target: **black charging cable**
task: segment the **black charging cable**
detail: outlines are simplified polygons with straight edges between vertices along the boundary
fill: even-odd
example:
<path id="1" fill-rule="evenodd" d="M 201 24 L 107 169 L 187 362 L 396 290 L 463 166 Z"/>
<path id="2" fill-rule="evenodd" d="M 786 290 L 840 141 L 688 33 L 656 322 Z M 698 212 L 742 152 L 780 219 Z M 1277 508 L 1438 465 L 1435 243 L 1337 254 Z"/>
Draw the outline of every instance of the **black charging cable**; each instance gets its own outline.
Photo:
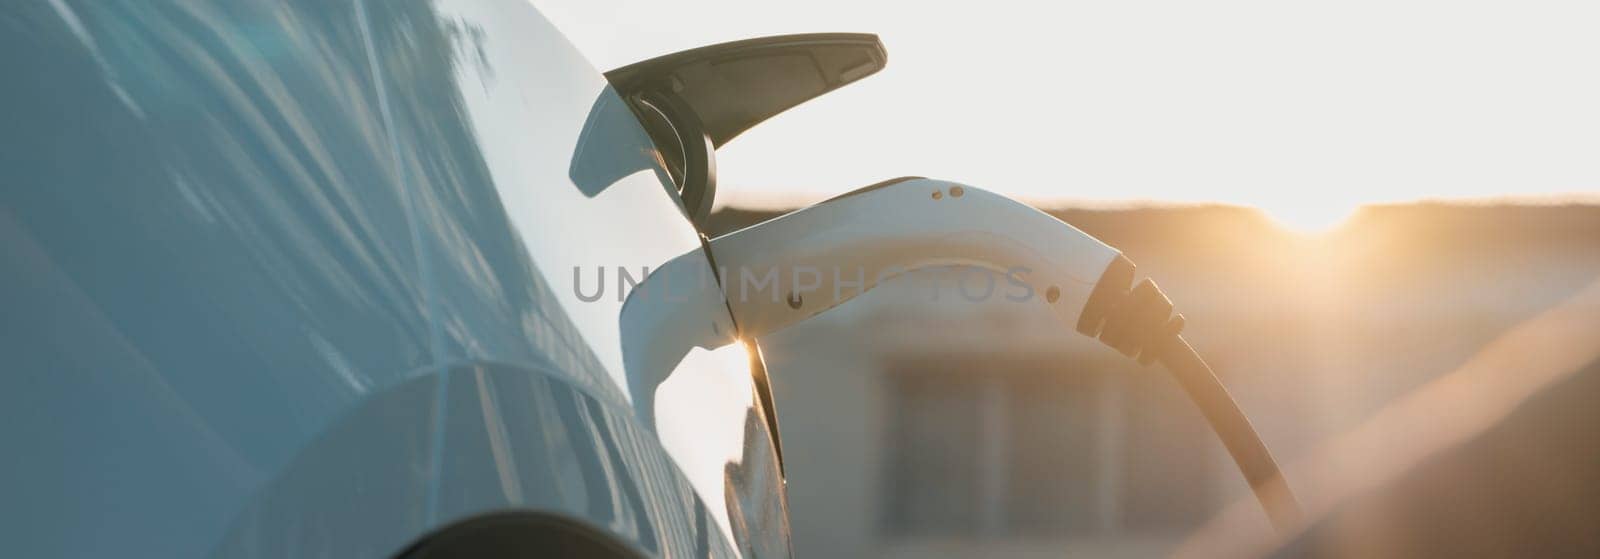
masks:
<path id="1" fill-rule="evenodd" d="M 1166 367 L 1196 405 L 1226 448 L 1279 533 L 1286 534 L 1301 523 L 1301 509 L 1286 482 L 1277 463 L 1247 418 L 1210 367 L 1181 335 L 1184 317 L 1172 314 L 1173 304 L 1152 280 L 1146 279 L 1129 289 L 1136 266 L 1127 258 L 1119 257 L 1106 271 L 1093 290 L 1077 325 L 1079 332 L 1099 339 L 1107 345 L 1145 365 L 1159 361 Z"/>

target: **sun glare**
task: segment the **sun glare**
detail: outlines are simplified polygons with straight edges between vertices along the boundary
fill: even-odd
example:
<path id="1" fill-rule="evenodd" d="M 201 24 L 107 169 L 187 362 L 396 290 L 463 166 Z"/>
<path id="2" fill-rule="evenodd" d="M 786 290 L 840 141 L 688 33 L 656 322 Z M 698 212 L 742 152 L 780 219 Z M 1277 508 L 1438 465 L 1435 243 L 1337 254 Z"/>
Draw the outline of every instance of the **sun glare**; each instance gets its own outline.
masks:
<path id="1" fill-rule="evenodd" d="M 1315 235 L 1330 232 L 1348 220 L 1356 208 L 1354 204 L 1347 204 L 1316 201 L 1303 202 L 1274 205 L 1264 205 L 1260 208 L 1283 228 L 1302 234 Z"/>

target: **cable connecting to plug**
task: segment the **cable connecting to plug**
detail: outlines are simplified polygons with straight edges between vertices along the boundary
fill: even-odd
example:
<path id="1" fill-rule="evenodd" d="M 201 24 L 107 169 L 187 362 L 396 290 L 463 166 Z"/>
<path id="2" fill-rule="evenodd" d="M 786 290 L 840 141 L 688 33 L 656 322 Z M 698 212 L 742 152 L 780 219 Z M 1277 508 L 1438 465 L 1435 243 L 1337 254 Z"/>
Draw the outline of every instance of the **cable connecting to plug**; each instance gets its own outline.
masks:
<path id="1" fill-rule="evenodd" d="M 708 250 L 725 270 L 774 271 L 780 277 L 794 277 L 801 268 L 845 270 L 916 270 L 958 261 L 1003 270 L 1023 265 L 1038 277 L 1056 280 L 1044 297 L 1052 312 L 1081 331 L 1146 364 L 1162 362 L 1193 399 L 1229 451 L 1281 532 L 1298 525 L 1299 510 L 1272 458 L 1249 423 L 1207 365 L 1182 338 L 1183 318 L 1172 314 L 1172 304 L 1152 281 L 1132 287 L 1135 268 L 1119 251 L 1035 208 L 975 187 L 927 179 L 906 179 L 877 184 L 709 241 Z M 723 297 L 743 337 L 757 339 L 837 306 L 877 285 L 879 278 L 868 277 L 843 291 L 838 276 L 825 274 L 815 289 L 835 296 L 827 305 L 804 302 L 799 298 Z M 693 268 L 705 266 L 697 253 L 693 259 L 680 259 L 668 264 Z M 666 277 L 660 269 L 650 277 Z"/>
<path id="2" fill-rule="evenodd" d="M 1089 296 L 1076 327 L 1079 332 L 1099 339 L 1107 345 L 1145 365 L 1160 361 L 1165 366 L 1197 405 L 1240 469 L 1275 528 L 1282 534 L 1288 534 L 1300 524 L 1301 508 L 1284 479 L 1276 462 L 1242 411 L 1212 370 L 1181 335 L 1185 323 L 1184 316 L 1172 314 L 1173 304 L 1154 282 L 1146 278 L 1130 289 L 1136 266 L 1125 257 L 1120 256 L 1109 265 Z"/>
<path id="3" fill-rule="evenodd" d="M 1173 304 L 1152 280 L 1144 279 L 1123 295 L 1107 315 L 1098 337 L 1102 342 L 1129 357 L 1135 357 L 1141 365 L 1151 365 L 1165 350 L 1167 345 L 1181 333 L 1186 320 L 1181 314 L 1172 315 Z"/>

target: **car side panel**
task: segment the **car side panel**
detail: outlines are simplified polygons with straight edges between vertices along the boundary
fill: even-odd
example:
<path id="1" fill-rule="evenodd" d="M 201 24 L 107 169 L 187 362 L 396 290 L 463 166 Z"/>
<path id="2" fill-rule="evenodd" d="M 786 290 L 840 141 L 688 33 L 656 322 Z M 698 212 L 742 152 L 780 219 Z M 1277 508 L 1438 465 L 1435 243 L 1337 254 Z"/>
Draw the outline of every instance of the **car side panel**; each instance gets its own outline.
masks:
<path id="1" fill-rule="evenodd" d="M 616 290 L 591 305 L 564 280 L 577 268 L 656 266 L 673 259 L 706 269 L 698 238 L 668 188 L 646 137 L 600 76 L 524 1 L 87 2 L 55 0 L 0 7 L 0 57 L 10 75 L 0 89 L 14 126 L 0 132 L 0 297 L 8 373 L 0 376 L 1 440 L 10 458 L 0 462 L 8 550 L 27 556 L 362 555 L 390 553 L 450 522 L 497 510 L 527 508 L 567 513 L 647 552 L 728 555 L 734 550 L 786 549 L 787 534 L 764 421 L 749 421 L 748 371 L 683 360 L 687 348 L 635 359 L 646 348 L 729 336 L 725 310 L 698 309 L 692 322 L 650 312 L 648 326 L 625 330 Z M 673 422 L 705 437 L 664 441 L 655 427 L 660 379 L 675 379 L 669 410 L 716 409 L 739 424 Z"/>
<path id="2" fill-rule="evenodd" d="M 222 557 L 374 557 L 394 554 L 445 525 L 503 510 L 534 510 L 570 518 L 609 536 L 613 541 L 650 556 L 732 557 L 728 543 L 711 527 L 708 511 L 696 505 L 695 494 L 653 440 L 624 409 L 608 405 L 549 371 L 486 363 L 455 366 L 449 370 L 448 431 L 453 435 L 444 461 L 447 472 L 442 500 L 463 514 L 446 514 L 431 523 L 426 517 L 426 469 L 432 426 L 428 415 L 413 412 L 431 407 L 439 392 L 433 378 L 420 377 L 370 399 L 311 444 L 237 516 L 229 533 L 213 554 Z M 466 476 L 482 477 L 481 483 L 462 483 Z"/>
<path id="3" fill-rule="evenodd" d="M 429 327 L 399 181 L 395 180 L 351 4 L 315 2 L 259 3 L 86 2 L 63 0 L 0 4 L 0 101 L 7 123 L 0 127 L 0 344 L 6 367 L 0 377 L 0 501 L 0 528 L 8 555 L 26 557 L 199 556 L 217 544 L 233 516 L 325 429 L 367 398 L 423 373 L 434 360 L 427 343 Z M 400 506 L 420 509 L 423 500 L 393 494 Z M 407 412 L 425 419 L 433 412 L 424 406 Z M 406 474 L 408 483 L 424 484 L 427 477 Z"/>
<path id="4" fill-rule="evenodd" d="M 439 523 L 480 514 L 486 510 L 529 506 L 548 462 L 532 423 L 513 419 L 537 404 L 526 396 L 514 371 L 534 368 L 555 375 L 614 410 L 594 428 L 613 434 L 598 453 L 641 457 L 654 452 L 673 467 L 657 468 L 652 462 L 596 464 L 607 476 L 638 477 L 637 492 L 619 491 L 612 502 L 588 507 L 600 524 L 650 543 L 650 518 L 693 520 L 708 551 L 788 550 L 781 480 L 771 459 L 772 437 L 764 423 L 747 430 L 748 416 L 759 413 L 747 361 L 698 357 L 738 353 L 726 307 L 716 300 L 684 309 L 625 293 L 619 267 L 641 280 L 672 262 L 709 280 L 712 272 L 697 233 L 687 219 L 652 144 L 635 117 L 600 74 L 531 6 L 518 0 L 443 0 L 429 3 L 368 3 L 374 46 L 407 179 L 416 188 L 419 233 L 440 319 L 440 355 L 463 364 L 505 363 L 466 380 L 455 374 L 442 387 L 441 409 L 447 409 L 436 511 Z M 664 418 L 694 435 L 668 438 L 657 423 Z M 657 533 L 656 550 L 677 544 Z M 694 492 L 678 493 L 685 482 Z"/>

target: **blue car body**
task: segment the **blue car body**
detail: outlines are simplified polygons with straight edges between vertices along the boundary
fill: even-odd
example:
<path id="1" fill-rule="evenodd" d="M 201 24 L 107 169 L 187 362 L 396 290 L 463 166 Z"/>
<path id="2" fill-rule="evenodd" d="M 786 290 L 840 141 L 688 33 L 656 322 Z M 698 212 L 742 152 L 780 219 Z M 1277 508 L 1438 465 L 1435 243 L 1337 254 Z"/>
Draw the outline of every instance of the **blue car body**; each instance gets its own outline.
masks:
<path id="1" fill-rule="evenodd" d="M 732 334 L 726 308 L 625 313 L 614 274 L 688 258 L 709 271 L 701 242 L 641 125 L 606 80 L 525 0 L 340 0 L 141 2 L 38 0 L 0 6 L 0 103 L 6 111 L 0 134 L 0 423 L 0 528 L 7 556 L 378 556 L 398 554 L 449 527 L 513 511 L 568 520 L 632 553 L 650 556 L 786 556 L 787 520 L 773 431 L 740 346 L 660 352 L 639 351 L 678 339 L 720 339 Z M 608 270 L 605 296 L 587 300 L 600 269 Z"/>

